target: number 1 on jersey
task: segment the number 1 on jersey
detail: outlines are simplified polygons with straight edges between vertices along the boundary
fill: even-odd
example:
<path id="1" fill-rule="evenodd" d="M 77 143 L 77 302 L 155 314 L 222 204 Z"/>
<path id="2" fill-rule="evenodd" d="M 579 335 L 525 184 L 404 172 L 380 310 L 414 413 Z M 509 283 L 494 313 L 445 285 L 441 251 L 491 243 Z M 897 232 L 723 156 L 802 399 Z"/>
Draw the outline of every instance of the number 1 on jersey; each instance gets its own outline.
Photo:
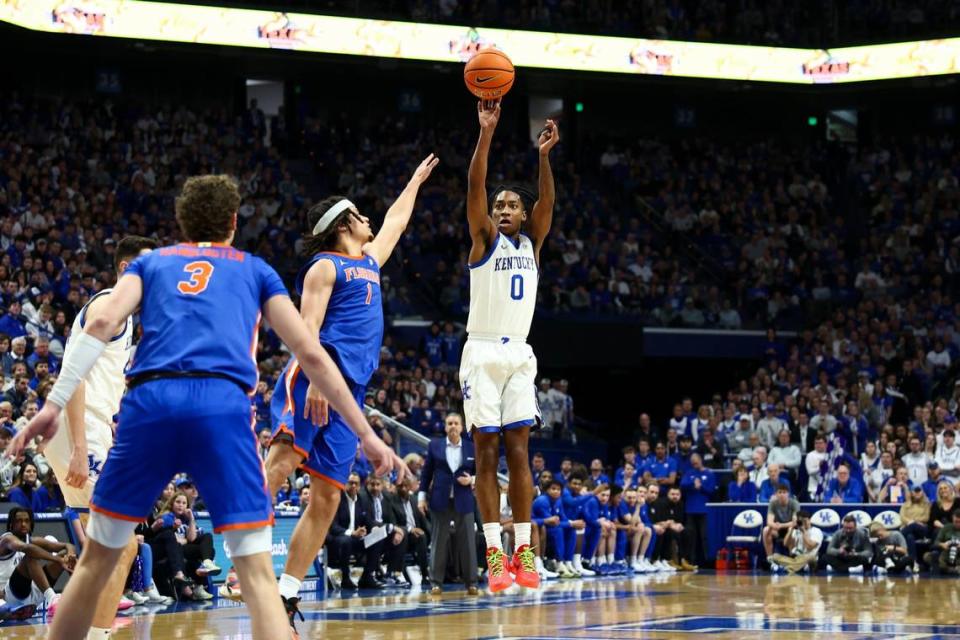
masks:
<path id="1" fill-rule="evenodd" d="M 522 274 L 516 274 L 512 276 L 510 284 L 511 288 L 510 295 L 513 300 L 520 300 L 523 298 L 524 288 L 524 282 Z"/>
<path id="2" fill-rule="evenodd" d="M 368 282 L 367 285 L 367 289 L 365 303 L 366 305 L 370 305 L 372 300 L 372 283 Z"/>
<path id="3" fill-rule="evenodd" d="M 196 261 L 186 264 L 183 270 L 191 275 L 188 279 L 178 282 L 177 288 L 181 293 L 189 295 L 196 295 L 206 290 L 211 276 L 214 270 L 213 265 L 206 261 Z"/>

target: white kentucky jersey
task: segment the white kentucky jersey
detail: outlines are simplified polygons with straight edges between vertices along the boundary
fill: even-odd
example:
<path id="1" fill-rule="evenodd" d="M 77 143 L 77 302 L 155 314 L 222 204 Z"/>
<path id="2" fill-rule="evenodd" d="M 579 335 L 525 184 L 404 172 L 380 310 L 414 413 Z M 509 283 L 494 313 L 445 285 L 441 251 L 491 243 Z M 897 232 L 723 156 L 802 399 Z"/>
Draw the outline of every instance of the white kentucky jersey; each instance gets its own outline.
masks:
<path id="1" fill-rule="evenodd" d="M 470 269 L 470 304 L 467 331 L 469 335 L 516 338 L 524 341 L 528 335 L 535 309 L 539 274 L 533 244 L 530 238 L 521 234 L 517 243 L 505 235 L 498 233 L 493 245 L 485 256 L 478 262 L 468 265 Z"/>
<path id="2" fill-rule="evenodd" d="M 86 412 L 106 424 L 112 424 L 114 416 L 118 413 L 121 399 L 125 391 L 125 372 L 133 348 L 133 319 L 128 318 L 121 333 L 111 339 L 103 353 L 85 378 L 86 388 L 85 392 Z M 83 329 L 87 308 L 96 298 L 109 293 L 112 289 L 105 289 L 94 296 L 80 312 L 75 319 L 71 331 L 71 336 L 78 336 Z M 66 349 L 71 349 L 69 340 Z"/>
<path id="3" fill-rule="evenodd" d="M 24 554 L 20 551 L 10 551 L 4 555 L 0 555 L 0 591 L 4 588 L 22 558 Z M 15 535 L 9 531 L 0 535 L 1 538 Z M 25 542 L 28 544 L 31 543 L 29 533 Z"/>

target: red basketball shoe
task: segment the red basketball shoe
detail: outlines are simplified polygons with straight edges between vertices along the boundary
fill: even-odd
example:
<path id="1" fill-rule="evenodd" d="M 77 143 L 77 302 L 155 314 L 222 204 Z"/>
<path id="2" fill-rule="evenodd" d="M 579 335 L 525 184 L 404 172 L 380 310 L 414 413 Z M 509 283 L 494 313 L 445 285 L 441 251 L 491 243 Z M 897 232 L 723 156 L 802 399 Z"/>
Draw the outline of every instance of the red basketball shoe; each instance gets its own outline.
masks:
<path id="1" fill-rule="evenodd" d="M 536 569 L 534 551 L 527 545 L 523 545 L 516 550 L 512 559 L 512 570 L 516 583 L 523 587 L 531 589 L 537 589 L 540 585 L 540 577 Z"/>
<path id="2" fill-rule="evenodd" d="M 488 583 L 490 591 L 494 593 L 505 590 L 513 584 L 513 580 L 511 577 L 507 558 L 502 550 L 494 547 L 488 547 L 486 555 L 488 570 Z"/>

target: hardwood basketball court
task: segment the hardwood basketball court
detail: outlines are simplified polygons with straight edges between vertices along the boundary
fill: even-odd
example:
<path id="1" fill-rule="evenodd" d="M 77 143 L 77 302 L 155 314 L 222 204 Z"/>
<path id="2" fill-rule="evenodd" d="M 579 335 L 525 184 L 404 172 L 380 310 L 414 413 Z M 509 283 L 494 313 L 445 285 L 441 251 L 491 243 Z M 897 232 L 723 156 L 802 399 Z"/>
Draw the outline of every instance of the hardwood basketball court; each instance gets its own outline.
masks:
<path id="1" fill-rule="evenodd" d="M 352 640 L 387 640 L 495 638 L 559 638 L 608 640 L 686 638 L 703 633 L 719 640 L 751 638 L 877 640 L 899 638 L 934 640 L 960 637 L 960 583 L 957 579 L 920 577 L 777 576 L 705 572 L 701 573 L 594 579 L 548 583 L 541 592 L 469 597 L 462 590 L 446 592 L 440 599 L 407 590 L 318 599 L 307 593 L 301 606 L 307 621 L 300 624 L 302 638 L 345 638 Z M 250 639 L 249 619 L 243 607 L 221 599 L 212 604 L 153 609 L 139 607 L 123 620 L 125 627 L 115 635 L 116 640 Z M 32 625 L 0 625 L 0 639 L 44 638 L 46 628 L 37 617 Z M 278 630 L 278 640 L 286 638 L 284 630 Z"/>

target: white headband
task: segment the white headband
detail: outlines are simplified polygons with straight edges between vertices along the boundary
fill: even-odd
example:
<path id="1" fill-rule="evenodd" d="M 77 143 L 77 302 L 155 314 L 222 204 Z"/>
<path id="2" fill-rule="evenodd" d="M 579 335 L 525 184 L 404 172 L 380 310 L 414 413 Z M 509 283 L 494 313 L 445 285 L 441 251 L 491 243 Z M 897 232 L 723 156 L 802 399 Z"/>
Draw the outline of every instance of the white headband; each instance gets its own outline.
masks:
<path id="1" fill-rule="evenodd" d="M 349 208 L 357 208 L 349 199 L 342 199 L 325 212 L 318 221 L 314 227 L 312 233 L 316 235 L 326 230 L 339 215 L 345 210 Z"/>

